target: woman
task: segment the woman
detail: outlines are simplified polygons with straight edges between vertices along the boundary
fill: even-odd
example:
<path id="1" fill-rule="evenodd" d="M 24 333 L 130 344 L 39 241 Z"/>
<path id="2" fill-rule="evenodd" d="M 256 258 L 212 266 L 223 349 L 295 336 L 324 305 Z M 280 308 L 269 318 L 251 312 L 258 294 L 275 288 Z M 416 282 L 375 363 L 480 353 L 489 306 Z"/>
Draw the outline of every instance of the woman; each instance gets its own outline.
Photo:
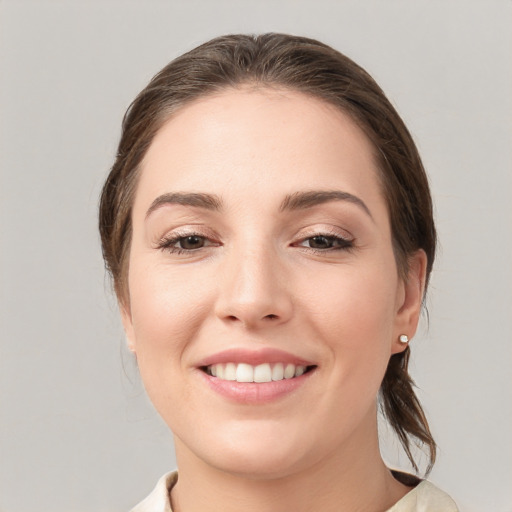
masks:
<path id="1" fill-rule="evenodd" d="M 388 469 L 380 456 L 377 427 L 377 399 L 415 468 L 410 441 L 426 445 L 433 465 L 437 449 L 408 373 L 409 342 L 415 332 L 434 258 L 436 238 L 428 182 L 417 150 L 403 122 L 370 76 L 346 57 L 315 40 L 279 34 L 258 36 L 228 36 L 215 39 L 174 60 L 158 74 L 133 102 L 125 117 L 117 158 L 102 192 L 100 226 L 105 262 L 112 275 L 130 348 L 134 353 L 149 397 L 174 434 L 179 473 L 165 474 L 152 494 L 134 511 L 306 511 L 374 511 L 457 510 L 451 499 L 427 481 Z"/>

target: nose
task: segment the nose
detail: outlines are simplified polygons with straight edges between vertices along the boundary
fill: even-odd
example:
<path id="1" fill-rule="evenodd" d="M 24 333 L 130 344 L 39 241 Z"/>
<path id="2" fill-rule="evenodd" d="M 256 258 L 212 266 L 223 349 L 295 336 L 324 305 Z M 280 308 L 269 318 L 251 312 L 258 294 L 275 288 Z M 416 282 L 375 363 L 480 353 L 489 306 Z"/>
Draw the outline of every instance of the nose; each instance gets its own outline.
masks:
<path id="1" fill-rule="evenodd" d="M 216 314 L 222 321 L 241 325 L 248 329 L 256 329 L 271 325 L 275 326 L 286 322 L 292 317 L 293 305 L 290 287 L 290 280 L 286 278 L 286 273 L 283 265 L 276 254 L 262 250 L 251 251 L 241 251 L 227 258 L 223 263 L 223 267 L 218 277 L 218 295 L 216 305 Z"/>

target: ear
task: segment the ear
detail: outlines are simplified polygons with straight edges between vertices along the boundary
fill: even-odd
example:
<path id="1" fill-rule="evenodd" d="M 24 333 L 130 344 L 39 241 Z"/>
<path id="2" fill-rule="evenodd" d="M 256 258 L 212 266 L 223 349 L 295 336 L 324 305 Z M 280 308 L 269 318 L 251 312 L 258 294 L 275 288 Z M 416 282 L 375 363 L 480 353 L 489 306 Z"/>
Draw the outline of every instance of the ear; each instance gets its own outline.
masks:
<path id="1" fill-rule="evenodd" d="M 408 345 L 399 341 L 400 335 L 405 334 L 411 340 L 416 332 L 422 307 L 426 276 L 427 257 L 424 251 L 420 249 L 408 259 L 409 266 L 407 279 L 402 281 L 399 287 L 397 295 L 396 312 L 394 334 L 391 350 L 392 354 L 402 352 Z"/>
<path id="2" fill-rule="evenodd" d="M 122 322 L 127 340 L 128 347 L 131 352 L 136 353 L 135 341 L 135 337 L 132 318 L 130 307 L 128 302 L 122 301 L 119 302 L 120 311 Z"/>

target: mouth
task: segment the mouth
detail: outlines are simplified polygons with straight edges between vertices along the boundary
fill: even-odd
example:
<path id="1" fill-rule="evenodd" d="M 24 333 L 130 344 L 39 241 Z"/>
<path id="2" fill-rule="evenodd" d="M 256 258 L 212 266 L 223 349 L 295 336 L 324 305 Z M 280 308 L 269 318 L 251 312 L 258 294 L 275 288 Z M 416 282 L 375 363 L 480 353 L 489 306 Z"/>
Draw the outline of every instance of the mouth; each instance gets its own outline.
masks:
<path id="1" fill-rule="evenodd" d="M 268 362 L 255 365 L 244 363 L 227 362 L 225 363 L 218 363 L 200 367 L 200 369 L 209 376 L 222 381 L 229 381 L 241 383 L 264 383 L 275 382 L 294 379 L 312 371 L 316 368 L 316 365 L 304 365 L 280 362 L 272 363 Z"/>
<path id="2" fill-rule="evenodd" d="M 252 348 L 235 347 L 208 356 L 197 363 L 195 367 L 199 375 L 203 377 L 202 381 L 218 396 L 222 397 L 232 403 L 247 405 L 263 405 L 294 396 L 301 389 L 308 389 L 308 384 L 318 365 L 295 354 L 270 347 L 256 349 Z"/>

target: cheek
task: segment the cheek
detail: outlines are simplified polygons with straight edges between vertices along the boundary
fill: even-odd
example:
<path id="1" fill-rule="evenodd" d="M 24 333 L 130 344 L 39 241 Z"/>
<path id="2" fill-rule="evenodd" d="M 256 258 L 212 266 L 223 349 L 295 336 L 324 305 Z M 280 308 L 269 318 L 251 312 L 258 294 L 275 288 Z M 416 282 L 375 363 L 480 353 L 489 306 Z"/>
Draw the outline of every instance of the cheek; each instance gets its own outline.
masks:
<path id="1" fill-rule="evenodd" d="M 194 400 L 186 376 L 189 370 L 186 365 L 188 352 L 211 307 L 207 289 L 186 277 L 186 273 L 172 270 L 164 266 L 152 265 L 150 269 L 137 262 L 131 267 L 129 278 L 132 319 L 137 362 L 142 381 L 149 397 L 160 414 L 169 425 L 175 425 L 181 421 L 180 416 L 175 412 L 184 410 L 184 405 Z"/>
<path id="2" fill-rule="evenodd" d="M 396 301 L 397 283 L 396 271 L 388 265 L 376 265 L 370 268 L 352 267 L 345 267 L 339 269 L 316 272 L 313 281 L 314 287 L 309 286 L 305 281 L 302 286 L 304 291 L 299 293 L 305 299 L 304 307 L 315 308 L 314 316 L 319 320 L 319 326 L 331 326 L 332 335 L 350 333 L 356 335 L 351 337 L 344 336 L 344 340 L 349 344 L 352 338 L 354 345 L 360 346 L 360 340 L 365 338 L 364 333 L 381 332 L 383 336 L 393 324 L 395 315 L 394 306 Z M 370 336 L 366 341 L 370 344 L 372 340 Z"/>
<path id="3" fill-rule="evenodd" d="M 202 286 L 197 280 L 186 279 L 185 273 L 153 265 L 150 270 L 141 265 L 130 268 L 129 278 L 132 320 L 135 340 L 135 349 L 141 373 L 159 373 L 166 365 L 179 366 L 183 364 L 183 357 L 191 340 L 193 340 L 205 317 L 211 308 L 207 287 Z M 147 366 L 151 366 L 151 371 L 145 372 Z"/>
<path id="4" fill-rule="evenodd" d="M 324 273 L 317 272 L 315 276 L 315 286 L 302 294 L 308 298 L 303 304 L 303 308 L 310 308 L 308 316 L 313 322 L 312 331 L 327 346 L 329 356 L 326 365 L 331 365 L 336 378 L 355 386 L 360 386 L 360 392 L 366 388 L 371 395 L 378 389 L 389 360 L 394 329 L 397 276 L 393 266 L 380 264 L 367 267 L 341 268 L 337 270 Z"/>

